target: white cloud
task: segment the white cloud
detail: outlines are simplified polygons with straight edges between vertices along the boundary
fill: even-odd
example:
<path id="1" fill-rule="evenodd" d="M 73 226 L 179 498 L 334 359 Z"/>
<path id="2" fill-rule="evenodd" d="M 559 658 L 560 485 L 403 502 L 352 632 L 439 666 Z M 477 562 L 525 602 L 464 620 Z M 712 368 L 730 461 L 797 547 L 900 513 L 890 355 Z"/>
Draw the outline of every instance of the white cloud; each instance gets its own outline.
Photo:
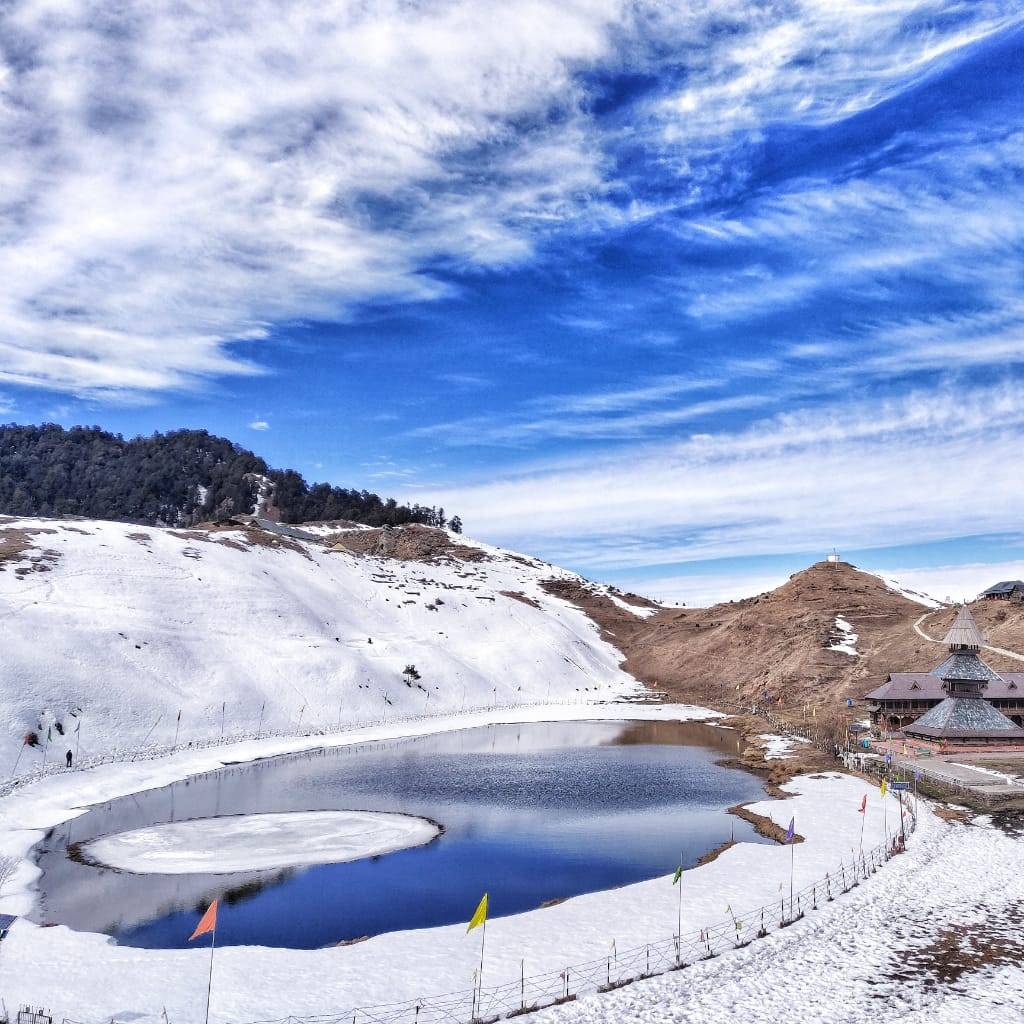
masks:
<path id="1" fill-rule="evenodd" d="M 651 214 L 641 201 L 614 202 L 614 139 L 604 139 L 587 106 L 578 71 L 622 67 L 656 70 L 665 53 L 690 66 L 685 89 L 637 114 L 630 143 L 647 147 L 680 173 L 679 199 L 716 189 L 715 178 L 744 173 L 727 155 L 733 139 L 777 119 L 816 124 L 870 106 L 1008 20 L 1011 3 L 981 2 L 946 18 L 944 5 L 926 0 L 817 0 L 756 6 L 729 0 L 689 6 L 619 0 L 463 0 L 296 3 L 259 0 L 243 5 L 180 5 L 167 0 L 112 7 L 87 0 L 56 4 L 13 0 L 0 23 L 0 182 L 3 223 L 0 253 L 0 381 L 121 400 L 170 389 L 194 388 L 206 376 L 259 373 L 254 356 L 275 325 L 298 318 L 341 320 L 363 299 L 430 299 L 448 287 L 430 267 L 498 267 L 528 258 L 539 235 L 629 223 Z"/>
<path id="2" fill-rule="evenodd" d="M 535 224 L 555 225 L 602 206 L 601 156 L 576 113 L 572 67 L 600 60 L 608 51 L 607 26 L 622 16 L 619 4 L 539 2 L 407 4 L 403 2 L 291 4 L 262 0 L 241 6 L 182 6 L 168 1 L 118 10 L 80 0 L 60 8 L 25 2 L 7 6 L 0 31 L 12 43 L 0 72 L 0 193 L 7 215 L 0 255 L 0 380 L 104 396 L 193 386 L 198 376 L 256 372 L 245 356 L 276 322 L 297 318 L 344 319 L 353 303 L 369 298 L 430 298 L 445 288 L 421 270 L 436 258 L 495 267 L 528 254 Z M 537 122 L 519 137 L 510 125 L 518 118 Z M 556 108 L 563 114 L 548 128 L 543 117 Z"/>
<path id="3" fill-rule="evenodd" d="M 753 596 L 774 589 L 786 582 L 789 574 L 725 573 L 697 573 L 690 575 L 665 576 L 652 579 L 640 577 L 618 581 L 620 589 L 635 592 L 667 604 L 680 604 L 690 607 L 703 607 Z"/>
<path id="4" fill-rule="evenodd" d="M 270 429 L 270 423 L 264 420 L 254 420 L 248 424 L 249 429 L 257 431 L 266 431 Z"/>
<path id="5" fill-rule="evenodd" d="M 740 430 L 642 445 L 545 466 L 525 467 L 494 481 L 429 492 L 427 501 L 457 510 L 472 532 L 595 571 L 761 553 L 877 547 L 1013 529 L 1019 525 L 1020 484 L 1015 472 L 1024 424 L 1024 394 L 1009 386 L 981 388 L 955 387 L 919 392 L 891 401 L 851 401 L 834 407 L 776 416 Z"/>
<path id="6" fill-rule="evenodd" d="M 721 387 L 725 381 L 680 375 L 668 375 L 661 378 L 643 381 L 632 388 L 538 397 L 525 402 L 518 412 L 505 412 L 499 416 L 477 416 L 414 428 L 408 434 L 413 437 L 432 438 L 453 446 L 534 444 L 554 438 L 599 440 L 640 438 L 647 434 L 721 413 L 763 406 L 768 400 L 764 394 L 728 395 L 699 401 L 681 402 L 677 400 L 691 392 Z"/>
<path id="7" fill-rule="evenodd" d="M 726 145 L 741 134 L 754 136 L 767 123 L 782 121 L 818 125 L 837 121 L 875 106 L 934 71 L 973 43 L 1021 21 L 1020 9 L 1010 3 L 977 3 L 954 19 L 945 1 L 869 0 L 839 3 L 832 0 L 806 0 L 790 4 L 716 4 L 718 16 L 745 30 L 710 32 L 683 87 L 673 95 L 658 99 L 654 108 L 667 142 L 678 147 L 682 159 Z M 665 14 L 666 19 L 693 23 L 687 8 L 682 6 Z"/>
<path id="8" fill-rule="evenodd" d="M 1024 579 L 1024 561 L 1012 560 L 1002 562 L 978 563 L 886 570 L 885 575 L 892 577 L 918 590 L 934 595 L 942 600 L 965 601 L 974 600 L 981 592 L 997 582 L 1010 579 Z"/>
<path id="9" fill-rule="evenodd" d="M 719 572 L 702 572 L 652 578 L 639 576 L 616 580 L 621 589 L 630 590 L 667 603 L 680 603 L 692 607 L 704 607 L 722 602 L 748 598 L 776 588 L 786 582 L 790 575 L 786 572 L 768 573 L 733 568 Z M 974 600 L 980 592 L 1000 580 L 1024 578 L 1024 560 L 998 562 L 943 565 L 922 567 L 887 569 L 878 574 L 919 592 L 952 602 Z M 867 560 L 861 568 L 873 572 Z"/>

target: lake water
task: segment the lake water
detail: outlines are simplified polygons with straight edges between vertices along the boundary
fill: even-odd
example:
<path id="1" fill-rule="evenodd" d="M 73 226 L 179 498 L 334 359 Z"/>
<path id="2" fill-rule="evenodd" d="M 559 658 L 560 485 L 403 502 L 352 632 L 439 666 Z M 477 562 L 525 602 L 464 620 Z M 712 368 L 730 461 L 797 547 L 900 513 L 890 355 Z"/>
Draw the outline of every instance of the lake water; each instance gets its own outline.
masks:
<path id="1" fill-rule="evenodd" d="M 159 948 L 184 947 L 200 913 L 215 896 L 221 899 L 217 944 L 250 944 L 309 949 L 398 929 L 428 927 L 467 920 L 484 890 L 489 891 L 491 916 L 515 913 L 579 894 L 624 885 L 671 872 L 681 857 L 687 867 L 729 839 L 766 843 L 746 822 L 726 813 L 728 806 L 764 797 L 758 778 L 718 762 L 737 753 L 737 733 L 700 723 L 580 722 L 495 727 L 275 758 L 233 767 L 101 805 L 52 831 L 37 848 L 41 900 L 34 919 L 112 935 L 122 944 Z M 429 845 L 350 863 L 232 874 L 140 875 L 82 863 L 68 856 L 75 844 L 100 836 L 169 821 L 260 812 L 347 809 L 394 811 L 426 817 L 443 824 L 444 833 Z"/>

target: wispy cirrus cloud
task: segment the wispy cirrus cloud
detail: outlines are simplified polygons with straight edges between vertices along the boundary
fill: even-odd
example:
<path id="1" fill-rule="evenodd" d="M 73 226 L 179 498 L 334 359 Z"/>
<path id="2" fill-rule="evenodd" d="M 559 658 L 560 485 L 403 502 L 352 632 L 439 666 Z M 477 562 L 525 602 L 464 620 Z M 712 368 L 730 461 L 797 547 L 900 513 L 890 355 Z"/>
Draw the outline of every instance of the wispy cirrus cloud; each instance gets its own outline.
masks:
<path id="1" fill-rule="evenodd" d="M 559 233 L 601 233 L 728 193 L 750 170 L 745 153 L 775 121 L 814 126 L 871 108 L 1013 20 L 1016 6 L 991 0 L 953 9 L 925 0 L 750 5 L 728 0 L 693 6 L 543 0 L 289 4 L 271 1 L 199 7 L 159 2 L 117 7 L 76 0 L 59 8 L 14 0 L 0 15 L 0 209 L 4 221 L 0 239 L 0 381 L 112 400 L 196 387 L 208 377 L 262 372 L 261 348 L 279 326 L 297 319 L 344 321 L 365 301 L 425 301 L 450 292 L 450 271 L 503 268 L 534 258 L 538 240 Z M 593 104 L 592 78 L 625 70 L 665 75 L 666 84 L 636 106 L 629 133 L 602 121 Z M 657 198 L 639 186 L 616 158 L 628 144 L 666 175 Z M 708 234 L 728 228 L 708 221 Z"/>
<path id="2" fill-rule="evenodd" d="M 0 380 L 102 396 L 191 387 L 203 376 L 255 372 L 250 355 L 275 324 L 295 318 L 342 319 L 363 299 L 430 299 L 447 286 L 423 270 L 434 260 L 494 267 L 529 254 L 533 222 L 553 225 L 601 211 L 601 157 L 576 115 L 572 66 L 602 59 L 609 52 L 608 26 L 623 16 L 619 5 L 447 4 L 283 4 L 266 0 L 242 6 L 194 7 L 160 3 L 110 9 L 83 0 L 60 11 L 26 3 L 7 4 L 0 21 L 0 142 L 4 149 L 0 183 L 5 223 L 0 254 Z M 533 122 L 530 132 L 516 133 L 517 119 Z M 547 113 L 561 109 L 558 124 L 545 125 Z"/>
<path id="3" fill-rule="evenodd" d="M 454 446 L 531 446 L 555 439 L 594 440 L 614 440 L 635 439 L 671 427 L 694 423 L 712 415 L 763 406 L 771 400 L 766 395 L 752 393 L 695 400 L 687 397 L 695 392 L 721 388 L 725 381 L 679 374 L 673 374 L 639 382 L 631 388 L 546 395 L 525 402 L 519 410 L 495 415 L 474 416 L 414 428 L 408 435 Z"/>
<path id="4" fill-rule="evenodd" d="M 890 401 L 856 401 L 774 416 L 741 429 L 636 446 L 603 455 L 523 468 L 498 480 L 432 491 L 428 500 L 457 510 L 476 532 L 516 545 L 528 534 L 531 546 L 552 558 L 599 571 L 788 550 L 828 550 L 834 545 L 862 548 L 1013 528 L 1019 520 L 1020 481 L 1005 468 L 1014 462 L 1024 421 L 1024 396 L 1015 386 L 950 387 L 913 393 Z"/>

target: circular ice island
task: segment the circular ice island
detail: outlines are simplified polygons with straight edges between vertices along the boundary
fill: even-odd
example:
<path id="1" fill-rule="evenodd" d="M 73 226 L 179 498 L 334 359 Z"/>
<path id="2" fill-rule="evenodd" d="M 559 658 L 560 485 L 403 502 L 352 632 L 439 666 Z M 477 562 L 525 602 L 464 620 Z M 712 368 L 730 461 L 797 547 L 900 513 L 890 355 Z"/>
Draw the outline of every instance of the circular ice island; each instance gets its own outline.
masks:
<path id="1" fill-rule="evenodd" d="M 122 871 L 137 873 L 172 874 L 222 874 L 354 861 L 423 845 L 435 839 L 442 831 L 436 823 L 420 817 L 393 813 L 357 811 L 309 811 L 228 816 L 170 822 L 100 837 L 82 845 L 79 852 L 85 860 Z"/>

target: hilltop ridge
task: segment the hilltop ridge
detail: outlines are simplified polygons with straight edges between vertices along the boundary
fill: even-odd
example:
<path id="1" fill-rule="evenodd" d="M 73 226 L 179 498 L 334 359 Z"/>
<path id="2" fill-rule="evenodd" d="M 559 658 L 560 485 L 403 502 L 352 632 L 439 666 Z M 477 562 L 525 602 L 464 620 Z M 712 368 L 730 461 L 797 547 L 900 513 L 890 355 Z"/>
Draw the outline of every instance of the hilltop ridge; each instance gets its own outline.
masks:
<path id="1" fill-rule="evenodd" d="M 624 615 L 608 600 L 575 588 L 571 580 L 554 583 L 555 590 L 585 608 L 626 657 L 622 667 L 649 687 L 674 699 L 728 708 L 766 701 L 790 717 L 812 716 L 822 724 L 846 719 L 845 700 L 858 698 L 882 682 L 891 671 L 928 671 L 942 659 L 940 647 L 914 632 L 914 624 L 924 615 L 934 638 L 940 641 L 954 613 L 928 597 L 847 563 L 822 561 L 794 574 L 780 587 L 753 597 L 702 608 L 663 608 L 644 619 Z M 998 645 L 1000 638 L 1010 648 L 1024 640 L 1024 609 L 983 601 L 978 623 L 990 626 L 989 642 Z M 1020 663 L 986 650 L 985 657 L 997 670 L 1019 670 Z"/>
<path id="2" fill-rule="evenodd" d="M 311 485 L 294 469 L 272 469 L 261 457 L 229 440 L 201 430 L 180 430 L 127 439 L 96 427 L 27 426 L 0 424 L 0 514 L 52 517 L 72 515 L 158 526 L 189 526 L 217 516 L 257 513 L 289 524 L 341 519 L 377 526 L 419 523 L 462 531 L 457 515 L 449 521 L 442 509 L 405 505 L 368 491 L 319 483 Z"/>

